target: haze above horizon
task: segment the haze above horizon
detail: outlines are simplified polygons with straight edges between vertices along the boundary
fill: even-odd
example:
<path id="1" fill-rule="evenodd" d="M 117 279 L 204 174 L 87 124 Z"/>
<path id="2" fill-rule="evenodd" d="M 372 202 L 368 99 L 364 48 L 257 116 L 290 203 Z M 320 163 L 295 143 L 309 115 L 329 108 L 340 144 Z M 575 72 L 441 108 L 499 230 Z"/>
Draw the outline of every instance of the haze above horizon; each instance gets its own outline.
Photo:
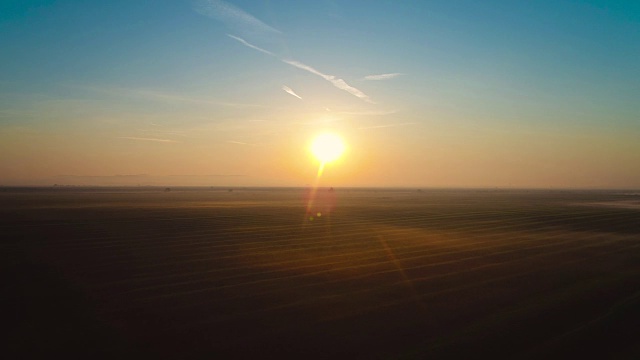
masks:
<path id="1" fill-rule="evenodd" d="M 363 187 L 640 188 L 640 1 L 543 1 L 532 3 L 501 1 L 427 1 L 421 2 L 355 1 L 129 1 L 4 1 L 0 6 L 0 41 L 4 49 L 0 62 L 0 185 L 139 185 L 147 185 L 198 186 L 304 186 L 315 182 L 319 162 L 308 149 L 315 137 L 326 132 L 338 135 L 345 142 L 345 154 L 324 168 L 318 186 Z"/>

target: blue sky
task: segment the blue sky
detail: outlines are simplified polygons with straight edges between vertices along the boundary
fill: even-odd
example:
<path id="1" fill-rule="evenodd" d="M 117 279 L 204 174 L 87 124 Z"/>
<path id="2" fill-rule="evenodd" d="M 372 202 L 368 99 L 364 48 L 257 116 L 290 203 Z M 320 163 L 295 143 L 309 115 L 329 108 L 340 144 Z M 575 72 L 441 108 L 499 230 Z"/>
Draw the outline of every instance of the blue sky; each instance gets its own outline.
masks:
<path id="1" fill-rule="evenodd" d="M 327 169 L 324 181 L 341 186 L 584 187 L 640 187 L 640 3 L 636 1 L 403 1 L 201 1 L 11 1 L 0 4 L 0 41 L 4 49 L 0 67 L 0 184 L 47 184 L 58 182 L 97 184 L 126 181 L 114 175 L 136 175 L 135 183 L 219 185 L 305 185 L 311 183 L 318 165 L 307 152 L 309 140 L 324 131 L 339 133 L 349 148 L 342 161 Z"/>

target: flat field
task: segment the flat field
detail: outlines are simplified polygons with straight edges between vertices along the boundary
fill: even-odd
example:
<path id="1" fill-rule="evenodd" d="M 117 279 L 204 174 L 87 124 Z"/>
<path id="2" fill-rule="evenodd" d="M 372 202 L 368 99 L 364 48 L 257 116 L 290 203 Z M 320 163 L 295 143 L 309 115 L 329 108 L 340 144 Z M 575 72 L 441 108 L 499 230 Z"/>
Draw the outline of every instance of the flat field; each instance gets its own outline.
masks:
<path id="1" fill-rule="evenodd" d="M 5 351 L 14 358 L 57 354 L 99 357 L 212 358 L 465 358 L 534 358 L 585 355 L 598 358 L 639 358 L 640 349 L 640 193 L 620 191 L 543 191 L 320 189 L 314 197 L 303 189 L 255 189 L 173 188 L 140 188 L 62 188 L 36 189 L 0 188 L 1 279 Z"/>

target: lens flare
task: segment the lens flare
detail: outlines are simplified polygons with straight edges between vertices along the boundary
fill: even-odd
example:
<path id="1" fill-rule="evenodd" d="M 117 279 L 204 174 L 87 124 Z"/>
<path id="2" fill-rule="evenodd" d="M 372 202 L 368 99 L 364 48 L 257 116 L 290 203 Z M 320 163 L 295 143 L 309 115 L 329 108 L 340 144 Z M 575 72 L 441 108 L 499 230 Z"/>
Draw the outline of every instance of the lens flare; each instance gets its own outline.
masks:
<path id="1" fill-rule="evenodd" d="M 346 146 L 340 137 L 334 134 L 329 133 L 325 133 L 316 137 L 313 141 L 310 148 L 311 153 L 318 159 L 320 163 L 314 184 L 310 191 L 307 201 L 306 219 L 311 223 L 315 219 L 319 220 L 325 213 L 315 208 L 316 197 L 318 193 L 318 187 L 326 164 L 336 160 L 344 153 Z M 332 203 L 331 199 L 334 199 L 333 188 L 332 187 L 327 195 L 321 198 L 326 211 L 329 212 L 327 206 L 332 207 Z"/>

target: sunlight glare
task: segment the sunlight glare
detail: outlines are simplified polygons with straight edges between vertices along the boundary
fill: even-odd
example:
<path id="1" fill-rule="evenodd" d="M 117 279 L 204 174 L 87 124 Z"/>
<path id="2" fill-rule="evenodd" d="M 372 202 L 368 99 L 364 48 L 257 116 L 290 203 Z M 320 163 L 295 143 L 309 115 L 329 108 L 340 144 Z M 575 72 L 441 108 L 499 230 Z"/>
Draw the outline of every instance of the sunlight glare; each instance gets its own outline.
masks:
<path id="1" fill-rule="evenodd" d="M 345 146 L 342 140 L 339 136 L 329 133 L 325 133 L 320 135 L 315 138 L 311 146 L 311 151 L 313 154 L 320 162 L 325 163 L 331 162 L 339 158 L 345 150 Z"/>

